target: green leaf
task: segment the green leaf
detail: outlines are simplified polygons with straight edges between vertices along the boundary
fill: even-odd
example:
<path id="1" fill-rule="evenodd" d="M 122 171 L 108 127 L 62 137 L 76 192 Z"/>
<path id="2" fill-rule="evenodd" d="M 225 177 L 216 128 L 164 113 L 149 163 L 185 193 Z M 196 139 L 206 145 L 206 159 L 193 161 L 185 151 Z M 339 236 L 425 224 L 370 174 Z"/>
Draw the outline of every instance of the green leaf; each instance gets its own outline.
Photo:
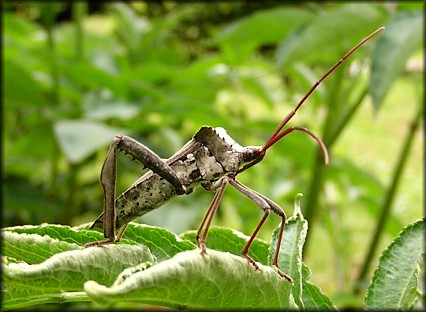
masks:
<path id="1" fill-rule="evenodd" d="M 209 230 L 206 245 L 210 248 L 219 251 L 229 252 L 235 255 L 240 256 L 243 249 L 247 243 L 250 237 L 245 235 L 244 234 L 233 229 L 222 227 L 211 227 Z M 267 266 L 268 263 L 269 244 L 261 240 L 256 238 L 252 243 L 248 254 L 255 260 Z M 180 235 L 183 238 L 195 242 L 196 231 L 188 231 Z"/>
<path id="2" fill-rule="evenodd" d="M 300 206 L 300 198 L 303 194 L 298 194 L 295 200 L 295 207 L 293 216 L 288 218 L 282 240 L 278 262 L 281 269 L 293 279 L 292 294 L 295 302 L 300 309 L 335 310 L 336 308 L 328 297 L 324 295 L 318 287 L 308 281 L 311 273 L 309 269 L 302 261 L 303 248 L 308 230 L 308 224 L 301 213 Z M 279 231 L 279 227 L 274 230 L 271 241 L 270 260 L 274 257 Z"/>
<path id="3" fill-rule="evenodd" d="M 86 229 L 89 224 L 83 225 L 78 229 L 60 225 L 47 224 L 38 226 L 17 226 L 3 229 L 3 274 L 15 274 L 7 279 L 3 286 L 3 305 L 4 309 L 23 307 L 46 303 L 81 301 L 86 301 L 90 300 L 86 294 L 81 292 L 68 292 L 69 288 L 74 287 L 82 288 L 82 284 L 78 284 L 78 279 L 84 282 L 88 279 L 95 279 L 103 283 L 111 283 L 123 269 L 137 265 L 145 259 L 153 262 L 154 257 L 149 253 L 144 245 L 137 245 L 136 252 L 140 249 L 144 252 L 132 256 L 135 248 L 126 244 L 105 246 L 107 251 L 112 248 L 110 256 L 106 255 L 104 247 L 92 249 L 90 257 L 83 256 L 89 251 L 82 250 L 83 245 L 89 242 L 104 239 L 101 232 Z M 144 241 L 154 250 L 153 254 L 161 256 L 167 253 L 174 254 L 181 250 L 192 249 L 196 247 L 191 243 L 180 239 L 174 234 L 164 229 L 130 223 L 123 242 L 136 243 L 128 239 L 135 239 Z M 97 274 L 96 269 L 90 268 L 92 264 L 99 267 L 97 270 L 105 271 Z M 77 254 L 67 253 L 63 251 L 75 250 Z M 31 279 L 31 284 L 23 284 L 27 279 Z M 20 267 L 19 274 L 16 273 L 16 266 Z M 103 275 L 109 275 L 107 280 Z M 27 264 L 40 264 L 36 266 Z M 77 264 L 77 268 L 72 266 Z"/>
<path id="4" fill-rule="evenodd" d="M 65 292 L 58 290 L 50 290 L 29 288 L 21 285 L 15 286 L 6 283 L 2 288 L 2 309 L 7 310 L 22 308 L 42 304 L 51 303 L 79 302 L 84 301 L 92 301 L 85 292 Z"/>
<path id="5" fill-rule="evenodd" d="M 317 310 L 321 311 L 328 310 L 337 310 L 337 308 L 328 297 L 323 294 L 320 288 L 309 282 L 303 283 L 303 293 L 302 300 L 303 298 L 304 309 L 311 311 L 312 310 Z"/>
<path id="6" fill-rule="evenodd" d="M 358 196 L 352 199 L 348 197 L 348 200 L 360 202 L 366 211 L 371 214 L 372 217 L 376 218 L 380 215 L 381 207 L 381 203 L 379 199 L 385 193 L 385 188 L 376 176 L 375 176 L 369 171 L 354 164 L 353 160 L 342 158 L 337 159 L 331 163 L 328 169 L 331 178 L 333 176 L 333 182 L 337 184 L 342 190 L 348 190 L 348 180 L 356 192 Z M 403 226 L 402 222 L 395 215 L 390 215 L 386 223 L 385 229 L 387 233 L 393 236 L 396 235 Z"/>
<path id="7" fill-rule="evenodd" d="M 34 234 L 21 234 L 14 232 L 5 231 L 3 234 L 3 241 L 4 255 L 16 258 L 29 264 L 36 264 L 46 260 L 57 253 L 81 248 L 78 245 L 65 242 L 45 236 Z"/>
<path id="8" fill-rule="evenodd" d="M 39 226 L 26 225 L 22 226 L 8 227 L 3 229 L 3 249 L 2 251 L 4 256 L 11 257 L 29 264 L 37 264 L 42 262 L 54 255 L 64 251 L 75 250 L 81 249 L 84 244 L 97 240 L 103 239 L 103 234 L 94 231 L 82 230 L 78 231 L 68 226 L 47 224 L 43 224 Z"/>
<path id="9" fill-rule="evenodd" d="M 250 249 L 250 254 L 257 262 L 261 270 L 257 271 L 240 254 L 249 237 L 231 229 L 211 227 L 206 245 L 223 251 L 208 249 L 206 255 L 201 255 L 200 249 L 187 239 L 194 239 L 195 231 L 183 233 L 182 238 L 165 229 L 130 222 L 121 243 L 83 249 L 83 244 L 104 238 L 100 231 L 87 229 L 88 223 L 75 228 L 58 225 L 23 226 L 3 228 L 4 247 L 3 254 L 4 307 L 8 309 L 46 303 L 91 300 L 82 292 L 83 288 L 90 297 L 101 303 L 123 302 L 135 302 L 172 307 L 201 308 L 286 308 L 295 306 L 293 297 L 297 294 L 299 307 L 301 298 L 314 308 L 329 308 L 334 307 L 317 287 L 307 282 L 309 270 L 303 267 L 298 249 L 302 247 L 306 221 L 299 215 L 290 218 L 284 236 L 284 243 L 289 249 L 281 254 L 280 267 L 289 271 L 297 282 L 302 280 L 303 289 L 297 289 L 278 275 L 275 269 L 268 265 L 268 243 L 255 239 Z M 299 240 L 298 244 L 291 240 Z M 157 255 L 159 262 L 154 259 Z"/>
<path id="10" fill-rule="evenodd" d="M 72 292 L 72 290 L 83 290 L 83 283 L 89 279 L 95 279 L 105 283 L 110 284 L 125 268 L 139 264 L 142 260 L 155 261 L 153 257 L 145 246 L 113 245 L 96 248 L 82 249 L 82 245 L 88 242 L 102 239 L 102 234 L 96 231 L 80 230 L 73 229 L 68 226 L 54 225 L 42 225 L 40 226 L 23 226 L 11 227 L 3 229 L 3 262 L 2 269 L 4 285 L 2 290 L 3 298 L 3 309 L 10 309 L 46 303 L 82 301 L 90 300 L 84 292 Z"/>
<path id="11" fill-rule="evenodd" d="M 60 146 L 67 159 L 72 163 L 78 163 L 82 161 L 87 157 L 102 147 L 107 146 L 111 143 L 116 134 L 123 134 L 123 130 L 111 127 L 98 123 L 81 120 L 63 120 L 55 122 L 54 126 L 54 132 Z"/>
<path id="12" fill-rule="evenodd" d="M 5 50 L 13 49 L 18 46 L 25 47 L 34 47 L 34 40 L 29 40 L 36 31 L 42 31 L 41 26 L 37 23 L 33 23 L 23 16 L 18 15 L 13 13 L 8 10 L 3 10 L 3 40 Z"/>
<path id="13" fill-rule="evenodd" d="M 303 194 L 298 194 L 295 201 L 295 206 L 294 215 L 287 220 L 279 254 L 280 256 L 278 260 L 279 267 L 288 275 L 293 279 L 293 284 L 292 293 L 296 304 L 302 309 L 304 308 L 302 297 L 302 258 L 303 246 L 307 235 L 308 223 L 304 218 L 300 210 L 300 198 Z M 275 253 L 279 231 L 279 227 L 274 230 L 271 241 L 270 259 L 273 259 Z"/>
<path id="14" fill-rule="evenodd" d="M 90 279 L 95 279 L 104 284 L 111 285 L 114 280 L 124 269 L 137 264 L 144 260 L 153 263 L 155 259 L 144 245 L 132 246 L 120 244 L 114 245 L 113 244 L 99 248 L 91 248 L 60 252 L 41 263 L 31 265 L 18 260 L 11 261 L 11 257 L 3 257 L 2 273 L 4 283 L 2 288 L 3 298 L 3 308 L 7 309 L 30 306 L 46 303 L 58 303 L 78 301 L 89 301 L 88 296 L 82 292 L 84 282 Z M 52 245 L 52 249 L 56 251 L 59 249 L 54 245 L 60 245 L 59 240 L 55 242 L 43 237 L 46 243 Z M 27 245 L 25 251 L 39 251 L 39 246 Z M 34 234 L 19 234 L 23 236 L 37 236 Z"/>
<path id="15" fill-rule="evenodd" d="M 82 105 L 85 111 L 85 117 L 88 119 L 105 120 L 111 118 L 126 120 L 131 119 L 139 113 L 140 108 L 136 105 L 132 105 L 131 103 L 120 99 L 112 98 L 105 99 L 101 97 L 97 96 L 92 93 L 87 93 L 89 94 L 83 96 L 83 100 Z"/>
<path id="16" fill-rule="evenodd" d="M 156 257 L 159 262 L 172 257 L 178 253 L 183 251 L 195 249 L 197 245 L 185 239 L 183 240 L 174 233 L 165 229 L 153 226 L 138 224 L 131 222 L 128 226 L 123 237 L 148 247 L 153 255 Z"/>
<path id="17" fill-rule="evenodd" d="M 423 275 L 424 265 L 424 247 L 423 243 L 424 235 L 424 219 L 421 219 L 406 227 L 399 234 L 383 253 L 379 260 L 379 264 L 374 274 L 365 298 L 364 307 L 368 309 L 401 309 L 405 310 L 409 309 L 414 305 L 417 295 L 417 288 L 420 287 L 420 279 Z"/>
<path id="18" fill-rule="evenodd" d="M 336 306 L 332 302 L 327 296 L 323 294 L 320 288 L 308 281 L 311 273 L 308 267 L 304 263 L 302 266 L 303 287 L 302 300 L 304 305 L 304 309 L 309 310 L 337 310 Z"/>
<path id="19" fill-rule="evenodd" d="M 372 54 L 371 77 L 369 89 L 373 99 L 373 103 L 376 110 L 379 108 L 392 85 L 398 77 L 404 70 L 406 62 L 411 55 L 422 46 L 423 35 L 422 31 L 423 27 L 423 10 L 416 10 L 414 11 L 407 11 L 401 12 L 392 17 L 385 30 L 380 35 L 377 41 Z"/>
<path id="20" fill-rule="evenodd" d="M 87 88 L 92 90 L 97 89 L 109 89 L 115 96 L 120 97 L 124 97 L 126 93 L 126 89 L 122 84 L 120 79 L 114 75 L 88 62 L 84 61 L 63 61 L 60 65 L 61 70 L 66 77 L 70 79 L 78 86 L 83 88 Z"/>
<path id="21" fill-rule="evenodd" d="M 245 60 L 254 49 L 263 44 L 273 44 L 279 41 L 287 35 L 293 29 L 304 23 L 312 17 L 312 13 L 306 10 L 291 8 L 272 8 L 274 9 L 264 10 L 239 20 L 231 24 L 218 34 L 216 40 L 230 61 L 239 63 Z"/>
<path id="22" fill-rule="evenodd" d="M 125 300 L 164 305 L 175 308 L 193 309 L 200 308 L 250 308 L 254 309 L 265 308 L 288 308 L 290 303 L 290 293 L 291 285 L 285 280 L 281 278 L 273 268 L 261 265 L 261 271 L 256 271 L 244 258 L 233 255 L 208 249 L 206 255 L 202 255 L 199 250 L 187 251 L 180 253 L 174 257 L 142 271 L 138 271 L 109 288 L 94 281 L 88 281 L 85 285 L 85 290 L 89 296 L 101 303 L 111 303 Z"/>
<path id="23" fill-rule="evenodd" d="M 8 78 L 4 80 L 3 87 L 3 94 L 6 106 L 8 109 L 25 108 L 31 108 L 44 106 L 46 102 L 43 96 L 41 87 L 38 81 L 34 79 L 30 72 L 23 68 L 22 65 L 11 60 L 6 59 L 3 63 L 3 76 Z"/>
<path id="24" fill-rule="evenodd" d="M 152 62 L 143 63 L 129 68 L 120 75 L 124 82 L 128 83 L 131 81 L 142 81 L 145 83 L 151 83 L 153 84 L 168 81 L 175 72 L 179 72 L 180 68 L 176 68 L 176 67 L 169 64 L 160 63 L 152 61 Z"/>
<path id="25" fill-rule="evenodd" d="M 121 271 L 128 267 L 138 264 L 142 261 L 155 261 L 148 248 L 142 245 L 134 245 L 113 244 L 103 246 L 100 248 L 89 248 L 78 250 L 65 251 L 54 255 L 45 261 L 39 264 L 13 263 L 6 264 L 3 268 L 4 280 L 17 285 L 27 286 L 33 288 L 74 291 L 81 291 L 84 283 L 88 280 L 95 279 L 104 284 L 111 285 Z"/>
<path id="26" fill-rule="evenodd" d="M 76 244 L 82 246 L 94 240 L 103 238 L 102 234 L 91 230 L 78 230 L 69 226 L 64 225 L 48 224 L 44 224 L 36 226 L 29 225 L 10 227 L 4 228 L 3 231 L 7 231 L 16 233 L 21 234 L 37 234 L 41 236 L 47 236 L 53 239 L 55 239 L 72 244 Z"/>
<path id="27" fill-rule="evenodd" d="M 344 51 L 348 51 L 353 46 L 372 31 L 382 26 L 385 20 L 385 15 L 377 7 L 370 4 L 348 4 L 336 7 L 334 10 L 323 12 L 303 29 L 300 29 L 288 37 L 278 49 L 276 56 L 276 66 L 283 69 L 290 64 L 296 61 L 301 62 L 309 62 L 320 61 L 325 62 L 336 61 L 343 56 Z"/>
<path id="28" fill-rule="evenodd" d="M 29 183 L 28 180 L 22 179 L 17 180 L 3 185 L 3 217 L 10 219 L 16 217 L 23 223 L 28 222 L 51 222 L 57 219 L 58 213 L 57 205 L 43 195 L 42 187 L 33 183 Z M 8 167 L 9 170 L 18 176 L 25 176 L 24 169 L 32 170 L 36 177 L 41 179 L 43 178 L 38 176 L 44 173 L 36 173 L 34 169 L 36 165 L 33 161 L 19 166 L 17 162 L 15 168 Z M 21 195 L 25 193 L 25 197 Z M 6 162 L 5 168 L 8 162 Z"/>

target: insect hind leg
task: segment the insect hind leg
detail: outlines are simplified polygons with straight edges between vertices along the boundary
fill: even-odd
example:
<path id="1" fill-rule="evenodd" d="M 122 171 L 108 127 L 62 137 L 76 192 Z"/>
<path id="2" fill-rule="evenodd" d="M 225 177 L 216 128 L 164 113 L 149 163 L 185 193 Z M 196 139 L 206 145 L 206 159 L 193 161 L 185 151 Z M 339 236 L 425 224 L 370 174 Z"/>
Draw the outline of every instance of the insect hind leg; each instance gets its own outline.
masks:
<path id="1" fill-rule="evenodd" d="M 121 150 L 130 155 L 135 159 L 142 163 L 144 166 L 160 176 L 174 186 L 177 195 L 181 195 L 186 193 L 186 189 L 170 166 L 156 154 L 147 147 L 135 140 L 127 136 L 121 135 L 117 135 L 114 139 L 110 146 L 105 160 L 101 170 L 100 180 L 104 193 L 104 212 L 95 222 L 91 227 L 98 227 L 101 223 L 104 231 L 104 236 L 106 240 L 99 242 L 87 243 L 86 247 L 108 244 L 109 243 L 119 241 L 124 233 L 126 225 L 122 226 L 117 236 L 115 235 L 116 225 L 115 193 L 117 164 L 116 157 L 116 151 Z"/>
<path id="2" fill-rule="evenodd" d="M 177 195 L 182 195 L 186 193 L 186 189 L 170 166 L 154 152 L 144 145 L 130 137 L 124 135 L 116 136 L 112 145 L 116 145 L 116 148 L 122 150 L 143 164 L 147 168 L 159 175 L 175 187 Z"/>

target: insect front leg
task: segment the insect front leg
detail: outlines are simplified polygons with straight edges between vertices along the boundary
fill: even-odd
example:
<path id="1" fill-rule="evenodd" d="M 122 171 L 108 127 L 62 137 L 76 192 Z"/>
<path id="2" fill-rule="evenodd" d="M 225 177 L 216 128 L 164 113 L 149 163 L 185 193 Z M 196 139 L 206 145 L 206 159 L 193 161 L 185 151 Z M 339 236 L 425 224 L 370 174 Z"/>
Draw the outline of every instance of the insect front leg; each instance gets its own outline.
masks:
<path id="1" fill-rule="evenodd" d="M 122 150 L 143 164 L 147 168 L 159 175 L 174 186 L 177 194 L 181 195 L 186 193 L 186 189 L 169 165 L 150 149 L 139 142 L 127 136 L 121 135 L 115 137 L 109 149 L 104 163 L 101 170 L 100 181 L 104 191 L 104 200 L 103 227 L 105 240 L 86 244 L 86 247 L 97 246 L 119 241 L 124 233 L 127 224 L 121 228 L 117 236 L 115 236 L 116 217 L 115 200 L 116 172 L 116 154 L 117 150 Z"/>
<path id="2" fill-rule="evenodd" d="M 228 182 L 238 190 L 258 205 L 264 211 L 264 215 L 255 229 L 249 240 L 246 244 L 241 254 L 258 270 L 259 268 L 255 261 L 247 254 L 251 245 L 257 234 L 269 215 L 271 209 L 275 213 L 280 216 L 282 220 L 278 237 L 277 244 L 273 261 L 272 265 L 276 267 L 280 276 L 284 278 L 289 282 L 292 283 L 292 279 L 286 274 L 279 269 L 278 264 L 278 258 L 283 234 L 285 226 L 286 218 L 285 212 L 281 208 L 281 207 L 266 197 L 250 189 L 239 182 L 233 178 L 229 177 Z"/>

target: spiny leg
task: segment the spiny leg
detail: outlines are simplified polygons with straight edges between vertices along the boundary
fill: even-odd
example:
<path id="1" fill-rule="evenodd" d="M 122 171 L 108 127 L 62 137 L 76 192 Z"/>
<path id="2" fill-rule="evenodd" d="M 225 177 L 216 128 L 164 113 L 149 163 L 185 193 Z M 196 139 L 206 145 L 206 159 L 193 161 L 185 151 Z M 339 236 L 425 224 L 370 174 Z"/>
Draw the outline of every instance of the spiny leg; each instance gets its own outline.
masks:
<path id="1" fill-rule="evenodd" d="M 103 227 L 105 240 L 92 242 L 85 245 L 86 248 L 94 246 L 98 246 L 107 244 L 115 241 L 115 227 L 116 223 L 115 204 L 115 196 L 116 174 L 116 160 L 117 138 L 115 138 L 109 149 L 104 163 L 101 170 L 100 180 L 104 193 L 104 202 L 103 223 Z"/>
<path id="2" fill-rule="evenodd" d="M 225 177 L 220 180 L 220 184 L 218 184 L 218 189 L 199 227 L 196 235 L 196 239 L 204 255 L 206 252 L 206 240 L 209 229 L 213 218 L 216 212 L 220 202 L 223 196 L 225 188 L 228 182 L 227 177 Z M 202 236 L 200 236 L 201 232 L 204 229 Z M 205 223 L 207 225 L 204 227 Z"/>
<path id="3" fill-rule="evenodd" d="M 289 282 L 292 283 L 292 279 L 286 274 L 279 269 L 278 264 L 278 257 L 285 225 L 286 220 L 286 216 L 283 210 L 275 203 L 266 197 L 250 189 L 239 182 L 233 178 L 228 178 L 228 182 L 243 194 L 254 202 L 263 209 L 264 215 L 255 229 L 249 240 L 246 244 L 241 254 L 258 270 L 259 268 L 255 261 L 247 254 L 253 241 L 269 215 L 271 209 L 282 218 L 279 235 L 278 236 L 277 245 L 272 265 L 276 267 L 280 276 L 284 278 Z"/>
<path id="4" fill-rule="evenodd" d="M 115 197 L 116 173 L 116 150 L 123 150 L 126 154 L 130 154 L 133 158 L 139 161 L 146 167 L 159 175 L 174 186 L 177 194 L 181 195 L 186 193 L 185 188 L 169 165 L 151 150 L 139 142 L 127 136 L 120 136 L 115 137 L 109 149 L 104 163 L 101 170 L 100 181 L 104 191 L 104 201 L 103 224 L 104 234 L 105 240 L 86 244 L 85 247 L 98 246 L 119 241 L 124 233 L 127 225 L 122 226 L 117 236 L 115 236 L 116 224 Z"/>
<path id="5" fill-rule="evenodd" d="M 121 136 L 116 136 L 111 146 L 117 149 L 123 150 L 127 154 L 131 155 L 135 159 L 142 163 L 144 166 L 160 176 L 173 185 L 178 195 L 182 195 L 186 193 L 186 189 L 185 188 L 171 167 L 162 159 L 155 153 L 147 147 L 141 143 L 128 136 L 120 135 Z"/>

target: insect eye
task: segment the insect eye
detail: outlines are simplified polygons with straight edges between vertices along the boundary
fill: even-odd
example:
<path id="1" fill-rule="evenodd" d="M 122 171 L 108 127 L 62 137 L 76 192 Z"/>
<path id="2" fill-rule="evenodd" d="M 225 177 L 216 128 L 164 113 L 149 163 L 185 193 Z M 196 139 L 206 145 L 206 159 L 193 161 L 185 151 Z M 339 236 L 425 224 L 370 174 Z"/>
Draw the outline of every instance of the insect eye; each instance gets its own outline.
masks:
<path id="1" fill-rule="evenodd" d="M 263 157 L 262 153 L 261 152 L 261 148 L 255 147 L 249 147 L 244 151 L 243 156 L 243 162 L 245 163 L 256 162 L 260 161 Z"/>

